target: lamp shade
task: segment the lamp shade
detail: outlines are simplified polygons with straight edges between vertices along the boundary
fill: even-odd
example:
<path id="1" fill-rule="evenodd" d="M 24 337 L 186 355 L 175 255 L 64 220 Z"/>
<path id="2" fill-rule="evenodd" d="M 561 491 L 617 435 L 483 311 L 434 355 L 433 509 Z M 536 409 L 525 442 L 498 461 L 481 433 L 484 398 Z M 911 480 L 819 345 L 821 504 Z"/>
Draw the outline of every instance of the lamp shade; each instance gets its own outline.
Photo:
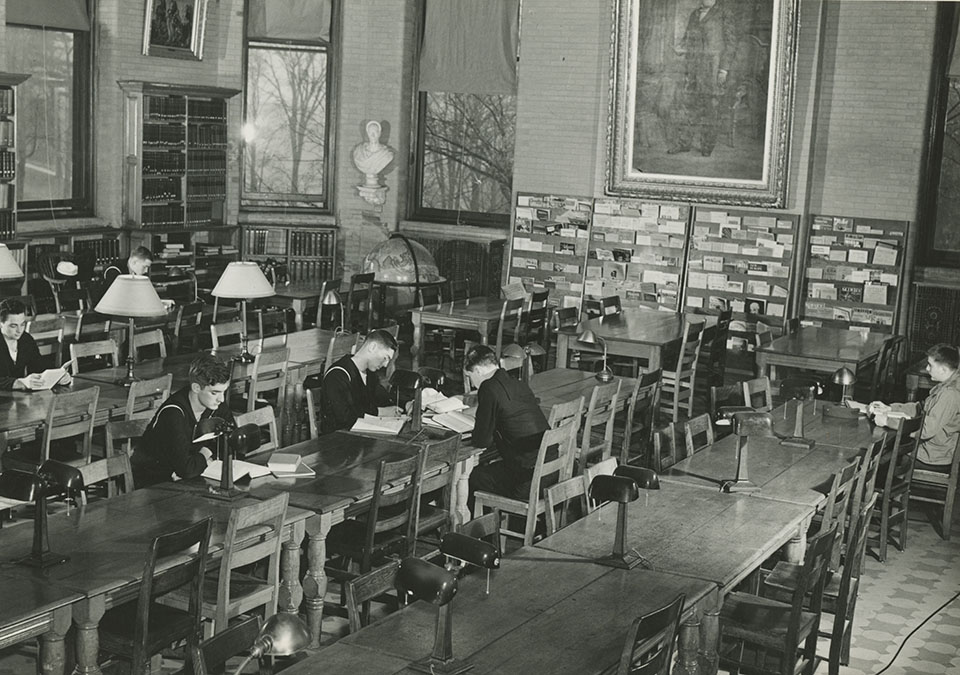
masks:
<path id="1" fill-rule="evenodd" d="M 342 301 L 340 296 L 337 290 L 331 289 L 324 294 L 320 300 L 320 304 L 324 306 L 333 306 L 340 305 Z"/>
<path id="2" fill-rule="evenodd" d="M 848 386 L 856 383 L 856 376 L 851 370 L 845 367 L 842 367 L 835 371 L 832 376 L 832 382 L 837 385 Z"/>
<path id="3" fill-rule="evenodd" d="M 4 244 L 0 244 L 0 280 L 18 279 L 24 276 L 22 270 L 8 247 Z"/>
<path id="4" fill-rule="evenodd" d="M 659 476 L 654 470 L 647 468 L 628 465 L 619 465 L 614 471 L 614 476 L 630 478 L 635 482 L 638 488 L 648 490 L 660 490 L 660 484 Z"/>
<path id="5" fill-rule="evenodd" d="M 599 475 L 590 483 L 589 495 L 592 500 L 604 502 L 609 501 L 621 503 L 626 503 L 637 500 L 639 496 L 638 486 L 633 479 L 625 476 Z"/>
<path id="6" fill-rule="evenodd" d="M 122 274 L 117 276 L 97 304 L 95 310 L 99 313 L 110 315 L 135 318 L 166 315 L 167 311 L 148 277 L 128 274 Z"/>
<path id="7" fill-rule="evenodd" d="M 260 636 L 270 638 L 270 646 L 264 650 L 266 654 L 277 656 L 289 656 L 305 649 L 310 644 L 310 636 L 306 627 L 301 619 L 294 614 L 278 613 L 269 618 L 261 629 Z"/>
<path id="8" fill-rule="evenodd" d="M 441 606 L 445 605 L 451 601 L 456 593 L 458 585 L 456 576 L 453 572 L 418 558 L 405 558 L 401 563 L 397 574 L 396 587 L 401 594 L 407 594 L 419 599 Z"/>
<path id="9" fill-rule="evenodd" d="M 603 344 L 603 339 L 598 336 L 592 329 L 587 329 L 578 335 L 577 341 L 584 344 L 597 345 Z"/>
<path id="10" fill-rule="evenodd" d="M 216 297 L 242 299 L 248 299 L 269 297 L 275 295 L 275 289 L 269 282 L 257 263 L 246 261 L 237 261 L 228 263 L 211 294 Z"/>

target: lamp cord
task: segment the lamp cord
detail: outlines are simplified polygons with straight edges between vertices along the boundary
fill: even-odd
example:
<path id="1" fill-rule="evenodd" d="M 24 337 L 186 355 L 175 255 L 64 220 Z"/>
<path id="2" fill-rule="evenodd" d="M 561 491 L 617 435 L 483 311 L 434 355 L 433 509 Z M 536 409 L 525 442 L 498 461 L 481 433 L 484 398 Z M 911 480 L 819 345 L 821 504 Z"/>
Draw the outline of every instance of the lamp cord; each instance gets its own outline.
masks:
<path id="1" fill-rule="evenodd" d="M 889 661 L 876 675 L 881 675 L 889 669 L 900 654 L 909 639 L 931 619 L 956 600 L 960 596 L 960 592 L 957 592 L 949 599 L 929 615 L 919 624 L 904 638 L 896 652 Z"/>

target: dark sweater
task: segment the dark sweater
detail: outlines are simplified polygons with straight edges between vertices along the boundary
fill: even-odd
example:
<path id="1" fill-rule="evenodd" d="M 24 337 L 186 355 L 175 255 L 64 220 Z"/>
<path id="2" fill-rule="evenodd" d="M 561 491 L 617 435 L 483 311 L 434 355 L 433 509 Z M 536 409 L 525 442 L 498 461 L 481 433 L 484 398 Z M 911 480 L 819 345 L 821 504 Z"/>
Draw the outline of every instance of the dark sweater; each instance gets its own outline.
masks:
<path id="1" fill-rule="evenodd" d="M 16 361 L 14 362 L 7 347 L 6 340 L 0 337 L 0 355 L 0 389 L 9 390 L 13 388 L 16 380 L 30 374 L 43 372 L 46 367 L 33 336 L 27 333 L 23 333 L 18 341 L 18 352 Z"/>
<path id="2" fill-rule="evenodd" d="M 208 464 L 200 451 L 202 445 L 192 443 L 197 434 L 196 428 L 199 421 L 194 415 L 189 399 L 190 385 L 172 394 L 159 409 L 138 443 L 131 461 L 136 488 L 141 488 L 170 480 L 173 474 L 184 479 L 199 476 Z M 218 416 L 233 425 L 235 419 L 225 401 L 216 411 L 206 409 L 201 413 L 200 420 Z M 210 442 L 211 450 L 215 442 Z"/>
<path id="3" fill-rule="evenodd" d="M 502 369 L 498 369 L 492 377 L 482 383 L 478 391 L 478 405 L 472 441 L 473 446 L 485 448 L 495 444 L 504 460 L 525 469 L 532 468 L 535 464 L 541 438 L 548 425 L 535 396 L 527 384 L 511 377 Z"/>
<path id="4" fill-rule="evenodd" d="M 356 421 L 366 413 L 374 415 L 378 414 L 378 407 L 389 403 L 389 394 L 380 384 L 378 375 L 374 372 L 367 372 L 365 384 L 351 356 L 347 355 L 338 360 L 325 374 L 321 386 L 321 433 L 325 434 L 342 429 L 350 429 Z"/>

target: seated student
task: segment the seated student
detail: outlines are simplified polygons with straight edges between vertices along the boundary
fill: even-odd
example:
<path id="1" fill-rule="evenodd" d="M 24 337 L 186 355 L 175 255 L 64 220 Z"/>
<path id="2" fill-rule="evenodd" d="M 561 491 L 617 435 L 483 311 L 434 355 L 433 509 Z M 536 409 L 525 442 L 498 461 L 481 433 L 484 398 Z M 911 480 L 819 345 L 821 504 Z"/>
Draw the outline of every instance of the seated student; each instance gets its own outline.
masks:
<path id="1" fill-rule="evenodd" d="M 34 339 L 31 335 L 25 332 L 27 322 L 26 315 L 26 308 L 20 300 L 9 299 L 0 302 L 0 332 L 3 336 L 4 348 L 0 350 L 0 389 L 29 390 L 42 388 L 43 384 L 41 374 L 47 367 Z M 71 384 L 72 376 L 66 372 L 58 384 Z"/>
<path id="2" fill-rule="evenodd" d="M 127 261 L 127 269 L 125 273 L 142 276 L 148 276 L 153 260 L 153 256 L 150 250 L 141 245 L 132 251 Z M 124 273 L 120 268 L 119 264 L 115 264 L 105 268 L 103 274 L 106 284 L 109 286 L 118 275 Z"/>
<path id="3" fill-rule="evenodd" d="M 927 369 L 931 378 L 936 384 L 923 404 L 924 418 L 923 426 L 920 432 L 920 442 L 915 466 L 922 469 L 945 472 L 949 472 L 960 429 L 960 376 L 957 371 L 960 366 L 960 351 L 954 346 L 938 343 L 927 351 L 928 360 Z"/>
<path id="4" fill-rule="evenodd" d="M 221 418 L 233 427 L 234 418 L 225 400 L 231 372 L 230 365 L 210 355 L 202 355 L 192 362 L 189 371 L 189 385 L 173 393 L 160 407 L 137 444 L 131 460 L 136 488 L 140 488 L 171 480 L 172 475 L 185 479 L 199 476 L 213 457 L 213 450 L 192 442 L 200 434 L 196 431 L 199 421 L 214 417 Z"/>
<path id="5" fill-rule="evenodd" d="M 378 371 L 387 367 L 397 352 L 397 340 L 388 332 L 376 329 L 368 334 L 365 340 L 355 354 L 343 357 L 327 369 L 321 384 L 321 433 L 330 433 L 337 430 L 350 429 L 357 420 L 367 413 L 377 415 L 380 407 L 389 405 L 389 393 L 381 386 Z M 395 408 L 390 412 L 395 415 Z"/>
<path id="6" fill-rule="evenodd" d="M 527 384 L 509 376 L 499 365 L 493 350 L 486 345 L 477 345 L 470 349 L 464 357 L 464 369 L 472 384 L 478 388 L 476 420 L 471 443 L 477 447 L 487 448 L 493 446 L 499 451 L 502 461 L 476 466 L 469 478 L 471 510 L 473 493 L 480 490 L 514 498 L 523 498 L 527 496 L 543 433 L 548 429 L 548 424 L 533 393 Z"/>

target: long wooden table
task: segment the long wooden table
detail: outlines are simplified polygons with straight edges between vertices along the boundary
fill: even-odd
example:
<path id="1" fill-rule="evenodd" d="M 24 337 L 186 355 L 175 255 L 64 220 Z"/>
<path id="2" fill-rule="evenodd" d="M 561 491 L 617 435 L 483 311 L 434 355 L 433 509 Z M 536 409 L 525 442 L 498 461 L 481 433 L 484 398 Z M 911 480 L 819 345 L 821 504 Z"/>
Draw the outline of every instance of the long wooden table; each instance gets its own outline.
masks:
<path id="1" fill-rule="evenodd" d="M 574 400 L 578 397 L 583 396 L 585 413 L 593 390 L 599 383 L 592 372 L 563 368 L 556 368 L 535 374 L 530 382 L 531 389 L 537 397 L 541 409 L 548 417 L 553 405 Z M 628 377 L 616 377 L 613 381 L 621 381 L 621 391 L 617 408 L 620 411 L 626 407 L 633 392 L 637 379 Z"/>
<path id="2" fill-rule="evenodd" d="M 884 335 L 871 333 L 864 337 L 858 332 L 836 328 L 804 326 L 796 333 L 778 338 L 768 345 L 757 347 L 756 352 L 757 365 L 761 375 L 768 375 L 773 382 L 777 380 L 776 368 L 780 366 L 828 373 L 832 373 L 842 367 L 847 367 L 856 374 L 877 359 L 884 340 Z"/>
<path id="3" fill-rule="evenodd" d="M 619 315 L 614 315 L 589 320 L 586 325 L 606 342 L 608 354 L 647 360 L 646 371 L 655 370 L 661 367 L 663 350 L 682 337 L 684 314 L 665 312 L 649 309 L 625 307 Z M 580 327 L 566 327 L 557 331 L 557 364 L 566 364 L 570 350 L 602 352 L 603 348 L 577 342 Z M 709 326 L 716 323 L 716 317 L 707 315 L 689 315 L 690 321 L 703 321 Z"/>
<path id="4" fill-rule="evenodd" d="M 213 517 L 210 548 L 211 568 L 221 555 L 230 513 L 234 507 L 255 502 L 250 499 L 228 502 L 161 488 L 148 488 L 74 509 L 70 513 L 51 516 L 49 520 L 49 539 L 52 550 L 71 556 L 67 562 L 42 570 L 7 563 L 29 554 L 32 544 L 33 528 L 24 526 L 0 529 L 0 549 L 4 565 L 0 581 L 4 610 L 0 610 L 0 645 L 7 639 L 22 639 L 47 624 L 44 672 L 63 672 L 63 640 L 66 632 L 61 609 L 69 604 L 77 631 L 77 673 L 95 675 L 101 672 L 97 662 L 99 640 L 98 625 L 105 610 L 136 598 L 149 545 L 157 535 L 179 529 L 208 517 Z M 310 513 L 292 506 L 287 511 L 282 566 L 285 573 L 281 586 L 280 605 L 286 611 L 296 611 L 302 593 L 296 571 L 299 566 L 299 549 Z M 8 598 L 20 599 L 24 604 L 10 605 Z M 23 630 L 32 621 L 38 628 Z M 34 594 L 30 588 L 43 590 Z"/>
<path id="5" fill-rule="evenodd" d="M 262 301 L 267 305 L 292 309 L 294 313 L 295 324 L 297 332 L 303 330 L 303 314 L 310 309 L 319 307 L 322 280 L 308 281 L 294 282 L 285 286 L 281 285 L 276 287 L 276 294 Z"/>
<path id="6" fill-rule="evenodd" d="M 414 331 L 411 352 L 414 371 L 419 367 L 419 356 L 423 350 L 423 334 L 426 326 L 432 326 L 477 331 L 481 344 L 487 344 L 490 332 L 498 323 L 504 301 L 498 298 L 484 297 L 474 297 L 466 300 L 439 304 L 441 305 L 414 308 L 410 310 Z"/>
<path id="7" fill-rule="evenodd" d="M 626 634 L 634 618 L 671 602 L 680 592 L 686 595 L 683 618 L 695 617 L 717 606 L 717 589 L 714 584 L 663 572 L 638 569 L 628 571 L 601 566 L 574 556 L 528 547 L 503 558 L 501 569 L 491 573 L 490 595 L 485 595 L 485 577 L 478 573 L 463 578 L 453 604 L 453 655 L 473 665 L 472 673 L 543 673 L 580 675 L 603 672 L 618 660 Z M 405 672 L 408 664 L 429 655 L 432 646 L 436 608 L 418 601 L 284 670 L 291 675 L 306 675 L 314 672 L 375 675 Z"/>

